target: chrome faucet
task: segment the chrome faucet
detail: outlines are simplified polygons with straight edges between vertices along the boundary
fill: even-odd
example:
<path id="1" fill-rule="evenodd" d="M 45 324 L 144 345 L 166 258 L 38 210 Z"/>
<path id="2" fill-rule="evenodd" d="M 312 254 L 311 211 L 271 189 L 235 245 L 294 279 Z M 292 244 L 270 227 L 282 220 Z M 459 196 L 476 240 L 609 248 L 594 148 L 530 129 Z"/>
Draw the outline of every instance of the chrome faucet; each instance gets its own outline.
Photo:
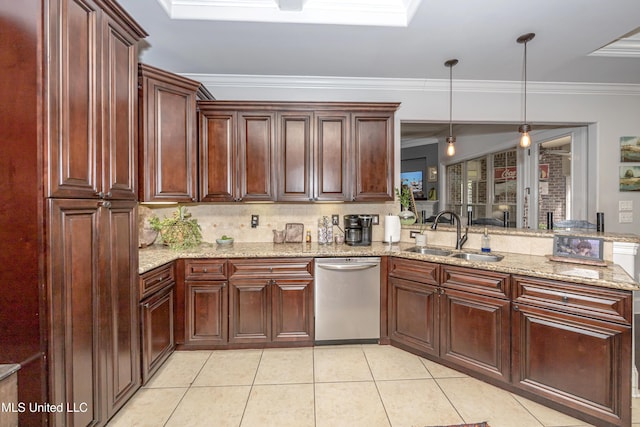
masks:
<path id="1" fill-rule="evenodd" d="M 461 235 L 461 221 L 459 216 L 454 212 L 445 210 L 438 213 L 435 218 L 433 225 L 430 227 L 434 230 L 438 229 L 437 228 L 438 222 L 440 217 L 445 214 L 450 214 L 453 222 L 454 218 L 457 226 L 456 231 L 456 245 L 455 249 L 462 249 L 463 245 L 467 241 L 468 225 L 465 229 L 464 235 Z"/>

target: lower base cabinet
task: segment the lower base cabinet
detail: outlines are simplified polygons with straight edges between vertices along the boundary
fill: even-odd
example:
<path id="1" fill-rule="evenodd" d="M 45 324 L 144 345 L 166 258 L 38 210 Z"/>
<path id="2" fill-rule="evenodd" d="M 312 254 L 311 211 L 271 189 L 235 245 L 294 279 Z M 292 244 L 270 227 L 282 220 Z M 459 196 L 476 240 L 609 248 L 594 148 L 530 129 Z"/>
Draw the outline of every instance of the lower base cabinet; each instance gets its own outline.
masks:
<path id="1" fill-rule="evenodd" d="M 226 345 L 228 338 L 228 306 L 227 281 L 186 281 L 185 286 L 186 296 L 185 345 Z"/>
<path id="2" fill-rule="evenodd" d="M 389 312 L 390 338 L 392 343 L 398 343 L 440 360 L 444 360 L 503 382 L 510 381 L 510 302 L 505 293 L 508 289 L 508 275 L 410 260 L 391 259 L 389 270 L 390 307 Z"/>
<path id="3" fill-rule="evenodd" d="M 632 292 L 534 278 L 412 260 L 389 258 L 389 336 L 392 344 L 471 374 L 559 410 L 597 426 L 631 426 L 631 394 Z"/>
<path id="4" fill-rule="evenodd" d="M 145 289 L 152 291 L 151 295 L 146 291 L 147 296 L 140 302 L 142 346 L 142 383 L 146 385 L 148 381 L 175 349 L 174 328 L 174 317 L 175 283 L 173 279 L 173 263 L 171 265 L 159 268 L 143 275 L 140 279 L 142 291 L 141 295 L 145 295 Z"/>
<path id="5" fill-rule="evenodd" d="M 312 260 L 308 259 L 276 259 L 272 260 L 230 260 L 229 299 L 229 342 L 236 344 L 262 344 L 281 343 L 312 344 L 314 336 Z"/>
<path id="6" fill-rule="evenodd" d="M 518 388 L 562 405 L 587 416 L 586 421 L 599 426 L 631 426 L 631 293 L 605 289 L 596 289 L 587 286 L 515 276 L 513 280 L 516 287 L 513 304 L 513 384 Z"/>

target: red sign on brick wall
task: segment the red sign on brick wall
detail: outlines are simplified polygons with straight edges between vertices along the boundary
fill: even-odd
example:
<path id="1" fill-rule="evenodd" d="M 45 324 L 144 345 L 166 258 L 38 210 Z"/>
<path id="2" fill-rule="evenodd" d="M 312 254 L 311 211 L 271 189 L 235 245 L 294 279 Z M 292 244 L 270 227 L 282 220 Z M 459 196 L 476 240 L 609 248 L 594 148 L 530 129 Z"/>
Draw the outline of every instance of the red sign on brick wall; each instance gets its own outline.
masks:
<path id="1" fill-rule="evenodd" d="M 494 180 L 517 180 L 517 167 L 500 167 L 494 169 Z"/>

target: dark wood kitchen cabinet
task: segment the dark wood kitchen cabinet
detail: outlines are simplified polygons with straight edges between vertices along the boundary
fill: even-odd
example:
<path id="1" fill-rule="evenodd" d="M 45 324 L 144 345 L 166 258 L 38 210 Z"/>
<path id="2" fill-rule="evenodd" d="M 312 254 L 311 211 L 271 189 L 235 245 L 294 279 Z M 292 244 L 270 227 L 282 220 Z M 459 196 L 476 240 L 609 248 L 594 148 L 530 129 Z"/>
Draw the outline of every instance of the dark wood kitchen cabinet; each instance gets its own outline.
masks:
<path id="1" fill-rule="evenodd" d="M 103 425 L 140 387 L 140 347 L 137 276 L 137 214 L 136 210 L 137 174 L 137 41 L 147 35 L 116 3 L 88 0 L 56 0 L 48 2 L 45 41 L 47 60 L 45 82 L 46 101 L 45 162 L 49 246 L 48 278 L 49 310 L 52 316 L 49 344 L 49 402 L 88 402 L 88 412 L 50 413 L 50 423 L 58 425 Z"/>
<path id="2" fill-rule="evenodd" d="M 352 201 L 378 201 L 393 200 L 394 160 L 393 138 L 394 138 L 393 125 L 394 115 L 393 111 L 384 111 L 370 112 L 353 111 L 351 127 L 352 137 L 351 143 L 353 172 L 352 179 Z"/>
<path id="3" fill-rule="evenodd" d="M 144 64 L 139 64 L 139 103 L 140 107 L 139 132 L 140 137 L 139 150 L 139 169 L 140 201 L 151 202 L 169 201 L 176 202 L 193 202 L 198 200 L 198 163 L 196 100 L 200 83 L 172 73 Z"/>
<path id="4" fill-rule="evenodd" d="M 389 300 L 389 334 L 391 342 L 395 344 L 400 344 L 427 354 L 438 356 L 440 351 L 439 304 L 439 265 L 426 262 L 401 259 L 391 257 L 389 261 L 389 276 L 388 283 L 390 295 Z"/>
<path id="5" fill-rule="evenodd" d="M 101 2 L 86 0 L 58 0 L 49 3 L 49 51 L 48 77 L 49 87 L 47 157 L 49 163 L 46 196 L 60 198 L 95 198 L 136 200 L 137 151 L 135 144 L 137 132 L 137 105 L 135 76 L 137 72 L 137 40 L 146 34 L 115 4 L 112 11 Z"/>
<path id="6" fill-rule="evenodd" d="M 175 349 L 174 324 L 175 274 L 173 262 L 145 273 L 139 277 L 141 299 L 140 306 L 142 353 L 142 383 L 146 384 L 153 375 L 162 365 Z"/>
<path id="7" fill-rule="evenodd" d="M 211 346 L 226 345 L 228 341 L 228 290 L 226 274 L 226 259 L 185 260 L 185 332 L 184 347 Z"/>
<path id="8" fill-rule="evenodd" d="M 199 200 L 207 202 L 223 202 L 236 201 L 238 197 L 237 140 L 237 111 L 228 110 L 211 110 L 205 109 L 199 104 L 198 122 L 199 126 L 199 153 L 200 185 Z"/>
<path id="9" fill-rule="evenodd" d="M 312 259 L 296 258 L 294 259 L 238 259 L 229 261 L 229 342 L 235 344 L 250 344 L 267 345 L 273 343 L 291 343 L 311 345 L 313 341 L 313 290 Z"/>
<path id="10" fill-rule="evenodd" d="M 392 258 L 389 262 L 389 318 L 390 338 L 392 343 L 436 358 L 504 382 L 509 382 L 510 364 L 510 308 L 508 275 L 474 269 L 434 264 L 429 262 Z"/>
<path id="11" fill-rule="evenodd" d="M 1 181 L 2 207 L 12 215 L 4 215 L 0 223 L 10 250 L 2 251 L 2 263 L 12 267 L 4 270 L 2 305 L 0 312 L 0 363 L 18 363 L 19 401 L 26 403 L 87 403 L 86 412 L 63 412 L 25 411 L 18 414 L 20 425 L 102 426 L 136 389 L 140 383 L 139 336 L 137 302 L 137 226 L 135 202 L 137 191 L 137 42 L 147 34 L 114 0 L 28 0 L 0 3 L 3 47 L 0 60 L 3 76 L 0 91 L 11 120 L 4 120 L 0 132 L 8 144 L 1 144 L 0 169 L 7 174 Z"/>
<path id="12" fill-rule="evenodd" d="M 538 397 L 542 397 L 552 406 L 558 403 L 573 411 L 578 411 L 575 415 L 595 425 L 629 426 L 631 422 L 631 368 L 632 298 L 631 293 L 576 284 L 514 276 L 513 321 L 513 385 Z"/>
<path id="13" fill-rule="evenodd" d="M 103 423 L 119 409 L 140 385 L 139 321 L 137 309 L 138 291 L 134 285 L 137 274 L 137 222 L 135 214 L 135 202 L 124 201 L 103 202 L 94 200 L 50 199 L 48 205 L 51 228 L 49 239 L 51 250 L 50 290 L 51 324 L 50 359 L 51 375 L 51 395 L 61 402 L 87 402 L 87 412 L 64 412 L 51 415 L 56 423 L 62 425 L 86 425 Z"/>
<path id="14" fill-rule="evenodd" d="M 218 110 L 213 103 L 199 103 L 200 187 L 200 201 L 271 201 L 275 199 L 275 113 L 263 110 Z"/>
<path id="15" fill-rule="evenodd" d="M 499 273 L 469 268 L 443 265 L 442 270 L 440 309 L 441 328 L 440 343 L 440 358 L 503 382 L 510 382 L 510 336 L 511 330 L 510 319 L 510 283 L 508 274 Z"/>
<path id="16" fill-rule="evenodd" d="M 277 116 L 278 132 L 276 136 L 277 168 L 277 201 L 306 201 L 313 200 L 313 172 L 314 168 L 312 164 L 313 136 L 313 112 L 278 112 Z"/>
<path id="17" fill-rule="evenodd" d="M 275 113 L 267 111 L 254 110 L 256 111 L 242 111 L 238 113 L 238 124 L 239 128 L 237 150 L 238 164 L 238 201 L 271 201 L 275 199 Z"/>
<path id="18" fill-rule="evenodd" d="M 278 185 L 277 201 L 344 201 L 349 199 L 351 193 L 349 185 L 350 181 L 348 172 L 349 112 L 333 111 L 325 111 L 303 112 L 284 112 L 278 113 L 277 153 L 278 169 L 277 181 Z"/>
<path id="19" fill-rule="evenodd" d="M 302 202 L 317 201 L 392 201 L 393 161 L 393 116 L 399 104 L 262 102 L 211 101 L 198 103 L 199 112 L 201 201 L 249 201 L 253 200 Z"/>

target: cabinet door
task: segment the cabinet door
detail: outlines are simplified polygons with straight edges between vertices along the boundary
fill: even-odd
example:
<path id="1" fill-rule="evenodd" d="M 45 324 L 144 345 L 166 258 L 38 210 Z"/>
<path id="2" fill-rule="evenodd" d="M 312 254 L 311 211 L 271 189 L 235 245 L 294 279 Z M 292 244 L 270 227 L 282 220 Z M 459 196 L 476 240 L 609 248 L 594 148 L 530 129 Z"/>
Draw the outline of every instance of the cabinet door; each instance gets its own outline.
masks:
<path id="1" fill-rule="evenodd" d="M 132 200 L 137 200 L 137 154 L 138 144 L 137 133 L 138 119 L 137 96 L 137 41 L 119 24 L 105 15 L 102 50 L 102 72 L 104 101 L 103 108 L 102 147 L 103 147 L 102 190 L 108 198 Z"/>
<path id="2" fill-rule="evenodd" d="M 444 359 L 486 375 L 506 382 L 510 381 L 510 304 L 509 300 L 490 297 L 444 288 L 440 298 L 441 340 L 440 357 Z"/>
<path id="3" fill-rule="evenodd" d="M 264 343 L 270 341 L 271 333 L 271 314 L 270 287 L 271 279 L 238 279 L 229 281 L 230 288 L 229 293 L 229 343 Z"/>
<path id="4" fill-rule="evenodd" d="M 354 174 L 353 179 L 353 201 L 382 201 L 393 200 L 393 182 L 394 166 L 393 143 L 393 113 L 367 113 L 353 112 L 352 117 L 352 150 Z"/>
<path id="5" fill-rule="evenodd" d="M 277 145 L 277 174 L 278 180 L 277 201 L 309 201 L 313 199 L 312 190 L 312 166 L 311 162 L 312 140 L 312 113 L 304 112 L 282 112 L 277 115 L 278 120 Z"/>
<path id="6" fill-rule="evenodd" d="M 227 343 L 228 318 L 227 311 L 228 302 L 227 289 L 227 281 L 188 281 L 185 283 L 186 289 L 186 331 L 185 344 L 201 344 L 218 345 Z"/>
<path id="7" fill-rule="evenodd" d="M 513 333 L 512 341 L 513 351 L 513 385 L 555 401 L 612 425 L 631 425 L 631 327 L 619 324 L 581 317 L 522 304 L 514 304 Z"/>
<path id="8" fill-rule="evenodd" d="M 314 187 L 314 199 L 322 201 L 343 201 L 350 200 L 350 187 L 348 162 L 349 113 L 331 112 L 323 112 L 315 114 L 315 145 L 314 154 L 315 158 Z"/>
<path id="9" fill-rule="evenodd" d="M 166 289 L 147 299 L 141 305 L 142 353 L 142 379 L 143 383 L 147 382 L 169 356 L 175 347 L 173 322 L 174 316 L 174 290 L 175 286 L 172 282 Z"/>
<path id="10" fill-rule="evenodd" d="M 105 276 L 108 280 L 107 297 L 103 302 L 105 315 L 108 320 L 108 326 L 102 330 L 105 334 L 104 345 L 106 352 L 106 392 L 108 416 L 112 415 L 133 395 L 140 385 L 140 345 L 138 303 L 137 270 L 138 248 L 136 206 L 135 201 L 113 201 L 108 209 L 103 208 L 104 226 L 109 228 L 101 238 L 107 253 L 101 259 L 109 261 Z"/>
<path id="11" fill-rule="evenodd" d="M 99 248 L 100 223 L 98 201 L 50 199 L 48 203 L 50 224 L 48 244 L 50 248 L 48 288 L 51 323 L 48 356 L 49 360 L 50 386 L 49 397 L 51 402 L 83 402 L 87 403 L 86 412 L 53 412 L 51 422 L 55 425 L 84 426 L 93 424 L 105 419 L 105 410 L 100 403 L 101 376 L 99 344 L 100 324 L 106 325 L 101 314 L 105 298 L 101 293 L 101 254 Z"/>
<path id="12" fill-rule="evenodd" d="M 196 92 L 199 85 L 195 82 L 173 74 L 145 65 L 140 65 L 141 81 L 141 99 L 140 136 L 141 156 L 139 176 L 141 201 L 162 201 L 191 202 L 197 200 L 197 161 L 196 110 Z"/>
<path id="13" fill-rule="evenodd" d="M 272 341 L 277 342 L 305 341 L 312 344 L 314 335 L 313 330 L 314 325 L 313 304 L 313 279 L 275 279 L 271 285 L 272 303 L 272 330 L 273 332 Z"/>
<path id="14" fill-rule="evenodd" d="M 239 123 L 238 160 L 239 188 L 239 200 L 248 201 L 269 201 L 274 200 L 275 165 L 274 160 L 274 143 L 275 139 L 274 120 L 274 114 L 267 112 L 240 112 L 238 116 Z"/>
<path id="15" fill-rule="evenodd" d="M 46 196 L 64 198 L 95 198 L 100 190 L 101 162 L 100 138 L 101 120 L 100 110 L 101 100 L 98 60 L 100 56 L 100 8 L 93 0 L 51 0 L 49 8 L 49 28 L 47 32 L 49 53 L 48 76 L 48 114 L 46 138 L 47 149 L 46 160 L 48 164 L 46 169 L 47 177 Z"/>
<path id="16" fill-rule="evenodd" d="M 389 325 L 389 333 L 391 341 L 399 343 L 421 352 L 435 356 L 439 356 L 439 315 L 438 292 L 437 286 L 391 277 L 388 280 L 390 294 Z"/>
<path id="17" fill-rule="evenodd" d="M 236 178 L 237 170 L 236 154 L 237 134 L 237 114 L 232 111 L 207 111 L 199 113 L 200 156 L 199 160 L 200 170 L 200 201 L 234 201 L 237 197 L 237 182 Z"/>

